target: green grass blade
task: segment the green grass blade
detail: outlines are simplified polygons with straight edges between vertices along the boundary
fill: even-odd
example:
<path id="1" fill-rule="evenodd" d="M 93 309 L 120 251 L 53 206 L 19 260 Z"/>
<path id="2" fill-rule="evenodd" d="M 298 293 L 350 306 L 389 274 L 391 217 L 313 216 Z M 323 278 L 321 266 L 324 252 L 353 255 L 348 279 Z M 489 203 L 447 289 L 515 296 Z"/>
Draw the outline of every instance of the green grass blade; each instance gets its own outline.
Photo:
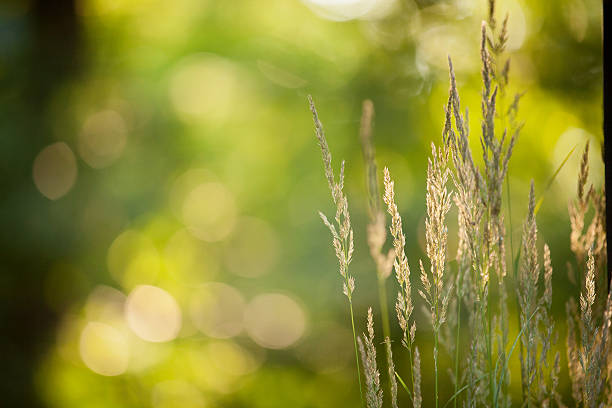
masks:
<path id="1" fill-rule="evenodd" d="M 575 150 L 577 146 L 576 144 L 569 152 L 556 170 L 547 184 L 538 201 L 535 207 L 534 214 L 538 214 L 537 213 L 543 202 L 544 197 L 546 193 L 552 185 L 558 174 L 564 166 Z"/>
<path id="2" fill-rule="evenodd" d="M 408 388 L 403 380 L 397 372 L 395 372 L 395 375 L 406 392 L 407 392 L 411 399 L 412 399 L 412 395 Z"/>

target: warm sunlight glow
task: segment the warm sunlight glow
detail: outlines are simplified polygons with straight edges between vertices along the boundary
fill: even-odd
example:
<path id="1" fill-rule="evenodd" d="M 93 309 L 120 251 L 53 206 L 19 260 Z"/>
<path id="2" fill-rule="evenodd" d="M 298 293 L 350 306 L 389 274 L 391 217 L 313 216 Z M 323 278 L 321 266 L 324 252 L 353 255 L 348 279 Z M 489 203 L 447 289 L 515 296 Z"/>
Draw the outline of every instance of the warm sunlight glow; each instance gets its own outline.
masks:
<path id="1" fill-rule="evenodd" d="M 81 357 L 86 366 L 94 372 L 106 376 L 115 376 L 124 373 L 127 369 L 129 357 L 129 352 L 125 336 L 118 330 L 109 325 L 98 322 L 90 322 L 83 330 L 80 337 L 79 348 Z"/>
<path id="2" fill-rule="evenodd" d="M 343 21 L 355 19 L 376 19 L 381 18 L 389 14 L 397 5 L 397 0 L 303 0 L 305 4 L 321 17 L 335 21 Z"/>
<path id="3" fill-rule="evenodd" d="M 172 340 L 177 337 L 181 327 L 182 321 L 181 311 L 175 299 L 169 293 L 158 287 L 147 285 L 143 285 L 135 288 L 128 297 L 125 309 L 125 317 L 129 326 L 136 335 L 144 340 L 154 342 L 164 342 Z"/>
<path id="4" fill-rule="evenodd" d="M 190 307 L 191 314 L 191 318 L 195 326 L 203 333 L 211 337 L 218 338 L 229 338 L 237 335 L 243 330 L 243 324 L 242 322 L 245 304 L 242 294 L 236 289 L 228 285 L 221 283 L 212 282 L 203 285 L 193 294 Z"/>
<path id="5" fill-rule="evenodd" d="M 232 230 L 234 226 L 236 215 L 236 207 L 232 193 L 222 183 L 205 183 L 194 188 L 186 197 L 182 209 L 183 221 L 191 233 L 200 239 L 211 242 L 219 241 L 227 237 Z"/>
<path id="6" fill-rule="evenodd" d="M 295 343 L 302 335 L 305 329 L 305 316 L 301 307 L 292 299 L 286 295 L 270 293 L 257 296 L 248 304 L 245 314 L 245 325 L 248 335 L 259 345 L 267 348 L 276 349 L 280 349 L 288 347 Z"/>
<path id="7" fill-rule="evenodd" d="M 240 79 L 233 64 L 226 60 L 211 54 L 199 54 L 186 59 L 179 64 L 171 78 L 169 92 L 171 101 L 179 117 L 185 121 L 192 122 L 219 124 L 229 119 L 235 105 L 240 97 Z"/>
<path id="8" fill-rule="evenodd" d="M 88 297 L 84 308 L 86 316 L 89 320 L 101 321 L 110 323 L 118 321 L 123 319 L 123 310 L 126 297 L 121 291 L 106 285 L 97 285 Z"/>
<path id="9" fill-rule="evenodd" d="M 207 349 L 208 355 L 216 369 L 224 372 L 230 375 L 236 376 L 240 376 L 248 374 L 256 370 L 262 364 L 262 359 L 257 357 L 242 347 L 231 341 L 215 341 L 207 344 Z"/>
<path id="10" fill-rule="evenodd" d="M 200 283 L 213 277 L 219 272 L 219 263 L 208 243 L 202 241 L 196 238 L 185 229 L 181 229 L 172 235 L 166 244 L 163 255 L 165 267 L 173 279 L 181 282 Z"/>
<path id="11" fill-rule="evenodd" d="M 107 260 L 108 268 L 112 276 L 125 288 L 129 289 L 133 288 L 139 284 L 149 283 L 153 283 L 159 272 L 161 260 L 158 252 L 152 241 L 145 235 L 134 230 L 126 230 L 115 239 L 108 250 Z"/>

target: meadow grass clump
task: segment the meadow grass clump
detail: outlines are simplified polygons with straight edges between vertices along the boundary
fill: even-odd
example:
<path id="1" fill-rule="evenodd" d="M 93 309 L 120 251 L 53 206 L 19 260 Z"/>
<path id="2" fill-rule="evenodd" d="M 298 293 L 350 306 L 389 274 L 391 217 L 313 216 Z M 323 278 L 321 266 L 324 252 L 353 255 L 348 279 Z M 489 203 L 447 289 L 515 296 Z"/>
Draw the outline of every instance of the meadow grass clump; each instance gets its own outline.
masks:
<path id="1" fill-rule="evenodd" d="M 309 101 L 323 158 L 325 173 L 336 209 L 335 224 L 320 214 L 330 231 L 349 305 L 360 390 L 362 374 L 357 353 L 361 353 L 365 390 L 365 405 L 369 408 L 383 407 L 383 392 L 376 356 L 376 344 L 384 344 L 390 406 L 398 408 L 398 392 L 406 392 L 412 406 L 521 407 L 565 407 L 558 387 L 561 368 L 559 352 L 553 353 L 559 323 L 567 325 L 566 350 L 573 402 L 567 405 L 592 408 L 612 407 L 612 357 L 610 328 L 612 315 L 612 305 L 607 278 L 607 247 L 605 211 L 605 192 L 587 186 L 589 168 L 588 142 L 583 155 L 578 178 L 577 198 L 569 204 L 570 245 L 579 266 L 578 277 L 569 269 L 570 279 L 579 284 L 579 308 L 574 299 L 567 300 L 567 322 L 555 322 L 551 310 L 553 290 L 553 270 L 550 247 L 544 243 L 542 255 L 538 249 L 537 213 L 541 200 L 536 204 L 533 180 L 527 202 L 521 244 L 515 256 L 510 239 L 510 254 L 506 249 L 506 223 L 502 209 L 504 186 L 512 153 L 522 127 L 517 115 L 521 94 L 507 96 L 510 61 L 504 53 L 508 37 L 508 15 L 499 26 L 495 18 L 495 0 L 489 0 L 489 14 L 481 29 L 480 51 L 482 82 L 480 145 L 483 165 L 477 165 L 470 144 L 468 110 L 462 111 L 452 60 L 448 59 L 450 83 L 440 146 L 432 142 L 426 177 L 426 264 L 419 260 L 420 286 L 417 290 L 423 300 L 432 327 L 434 395 L 421 396 L 421 355 L 416 345 L 415 301 L 412 296 L 411 271 L 406 253 L 406 238 L 395 196 L 395 182 L 386 166 L 383 171 L 383 192 L 379 186 L 372 133 L 373 103 L 364 101 L 360 135 L 365 164 L 369 214 L 367 237 L 370 253 L 375 262 L 384 342 L 375 341 L 373 309 L 368 310 L 367 333 L 358 338 L 355 333 L 352 299 L 355 283 L 348 269 L 354 248 L 347 198 L 343 191 L 344 161 L 337 182 L 331 166 L 331 156 L 313 100 Z M 385 282 L 393 270 L 397 282 L 396 317 L 408 362 L 407 368 L 394 363 Z M 447 368 L 455 391 L 447 401 L 440 401 L 439 376 L 446 371 L 440 366 L 439 355 L 442 346 L 454 362 Z M 453 204 L 457 210 L 458 247 L 454 262 L 449 262 L 447 216 Z M 510 362 L 513 357 L 520 362 L 520 401 L 512 401 L 510 393 Z M 509 293 L 516 293 L 518 335 L 509 338 Z M 387 227 L 392 238 L 391 249 L 384 251 Z M 465 339 L 460 328 L 466 324 L 472 335 Z M 390 219 L 388 227 L 380 196 Z M 587 215 L 592 207 L 590 223 L 586 225 Z"/>

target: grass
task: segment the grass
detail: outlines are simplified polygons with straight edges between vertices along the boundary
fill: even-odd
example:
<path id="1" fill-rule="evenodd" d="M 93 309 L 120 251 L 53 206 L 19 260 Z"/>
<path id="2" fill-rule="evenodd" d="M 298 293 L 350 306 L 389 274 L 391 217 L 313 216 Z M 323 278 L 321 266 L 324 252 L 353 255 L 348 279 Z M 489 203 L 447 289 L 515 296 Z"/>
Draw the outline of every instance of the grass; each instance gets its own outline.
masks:
<path id="1" fill-rule="evenodd" d="M 359 337 L 355 332 L 352 302 L 354 279 L 348 270 L 353 251 L 353 235 L 346 197 L 343 192 L 344 161 L 337 182 L 331 166 L 331 155 L 313 100 L 309 99 L 328 183 L 336 209 L 335 224 L 320 215 L 330 231 L 349 305 L 362 403 L 369 408 L 381 408 L 384 402 L 376 354 L 376 344 L 384 344 L 389 388 L 386 393 L 391 407 L 398 407 L 398 380 L 413 407 L 428 406 L 521 407 L 566 406 L 559 392 L 560 356 L 552 351 L 557 339 L 557 327 L 567 324 L 566 350 L 573 402 L 568 404 L 590 408 L 612 406 L 612 361 L 610 328 L 612 315 L 612 300 L 606 293 L 607 244 L 605 224 L 605 193 L 587 184 L 589 168 L 588 143 L 583 154 L 577 184 L 577 197 L 569 206 L 571 233 L 568 239 L 580 267 L 579 308 L 573 298 L 567 300 L 567 319 L 554 322 L 552 314 L 553 270 L 550 248 L 544 243 L 542 254 L 538 249 L 537 212 L 544 200 L 536 200 L 532 181 L 520 247 L 515 257 L 511 236 L 509 255 L 506 250 L 506 222 L 502 213 L 504 181 L 510 198 L 510 187 L 507 177 L 510 160 L 522 126 L 518 118 L 520 94 L 515 95 L 510 104 L 505 103 L 509 82 L 509 58 L 505 56 L 508 16 L 499 25 L 495 18 L 495 1 L 489 0 L 488 20 L 482 24 L 480 54 L 482 69 L 481 134 L 482 166 L 475 165 L 466 115 L 462 110 L 452 62 L 449 56 L 450 83 L 441 144 L 432 144 L 426 178 L 426 262 L 419 261 L 419 293 L 431 324 L 434 354 L 424 364 L 433 364 L 434 394 L 421 396 L 421 356 L 415 344 L 416 330 L 411 272 L 405 252 L 406 238 L 395 199 L 394 182 L 388 169 L 383 170 L 383 192 L 379 187 L 372 132 L 373 103 L 364 101 L 360 134 L 366 171 L 370 219 L 367 230 L 370 253 L 375 262 L 384 342 L 375 342 L 373 309 L 368 310 L 367 333 Z M 394 362 L 385 281 L 393 272 L 397 280 L 396 319 L 402 334 L 401 343 L 407 356 L 408 367 L 396 367 Z M 450 371 L 455 391 L 447 401 L 440 401 L 439 377 L 444 371 L 438 357 L 442 347 L 455 359 Z M 455 263 L 448 263 L 448 212 L 453 205 L 457 208 L 458 249 Z M 518 344 L 519 349 L 521 401 L 512 401 L 510 393 L 510 362 Z M 510 346 L 508 339 L 508 299 L 516 299 L 520 331 Z M 384 252 L 387 227 L 391 235 L 391 249 Z M 472 336 L 462 339 L 462 327 L 467 327 Z M 410 371 L 405 381 L 397 372 Z M 388 227 L 381 200 L 391 221 Z M 516 288 L 515 296 L 509 296 L 510 288 Z M 357 355 L 361 352 L 362 370 Z"/>

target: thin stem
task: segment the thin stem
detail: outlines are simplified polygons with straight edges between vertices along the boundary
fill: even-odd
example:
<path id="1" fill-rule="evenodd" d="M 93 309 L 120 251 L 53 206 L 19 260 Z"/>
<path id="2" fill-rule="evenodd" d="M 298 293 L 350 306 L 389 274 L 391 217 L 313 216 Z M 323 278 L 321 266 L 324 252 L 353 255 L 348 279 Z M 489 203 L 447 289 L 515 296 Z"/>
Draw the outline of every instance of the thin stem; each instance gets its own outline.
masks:
<path id="1" fill-rule="evenodd" d="M 461 315 L 461 299 L 460 292 L 461 282 L 458 282 L 457 289 L 457 323 L 456 342 L 455 349 L 456 347 L 455 360 L 455 395 L 459 394 L 458 393 L 458 388 L 459 380 L 458 376 L 459 372 L 459 355 L 460 337 Z M 455 398 L 454 403 L 454 407 L 456 408 L 457 404 L 457 400 Z M 459 265 L 458 273 L 461 273 L 460 268 L 461 268 Z"/>
<path id="2" fill-rule="evenodd" d="M 438 366 L 437 362 L 438 358 L 437 359 L 438 349 L 438 332 L 436 329 L 434 332 L 434 360 L 435 382 L 435 407 L 438 408 Z"/>
<path id="3" fill-rule="evenodd" d="M 489 304 L 490 290 L 487 293 L 488 296 L 487 301 L 487 305 L 488 327 L 488 354 L 489 372 L 494 375 L 493 371 L 492 352 L 492 321 L 491 308 Z M 494 385 L 495 377 L 491 377 L 490 382 L 490 391 L 492 397 L 494 393 Z"/>
<path id="4" fill-rule="evenodd" d="M 384 338 L 391 338 L 390 333 L 390 327 L 388 313 L 387 296 L 385 283 L 385 279 L 379 276 L 378 279 L 379 295 L 379 299 L 381 311 Z"/>
<path id="5" fill-rule="evenodd" d="M 349 305 L 350 309 L 351 321 L 353 336 L 354 343 L 355 357 L 359 387 L 361 403 L 361 406 L 364 407 L 363 395 L 361 379 L 360 369 L 357 344 L 356 329 L 355 331 L 354 317 L 352 301 L 349 297 Z"/>
<path id="6" fill-rule="evenodd" d="M 484 300 L 484 304 L 486 308 L 486 317 L 483 312 L 483 316 L 487 325 L 487 354 L 489 370 L 489 391 L 491 399 L 494 395 L 494 384 L 495 378 L 493 377 L 492 348 L 492 320 L 490 304 L 490 289 L 487 289 L 487 296 Z M 491 230 L 491 210 L 489 206 L 487 213 L 486 225 L 489 235 Z M 485 246 L 487 253 L 487 259 L 483 261 L 487 263 L 491 256 L 491 251 L 490 242 L 486 241 Z M 490 287 L 489 283 L 491 280 L 490 273 L 488 270 L 489 276 L 487 286 Z"/>
<path id="7" fill-rule="evenodd" d="M 386 292 L 385 279 L 379 274 L 377 274 L 378 278 L 379 300 L 381 311 L 384 339 L 391 339 L 390 333 L 390 329 L 388 313 L 387 296 Z M 389 344 L 389 348 L 385 348 L 387 356 L 387 361 L 391 361 L 390 350 L 391 344 Z M 389 386 L 390 396 L 393 393 L 392 388 L 392 378 L 389 378 Z"/>
<path id="8" fill-rule="evenodd" d="M 414 393 L 414 372 L 413 359 L 412 352 L 411 343 L 407 343 L 409 344 L 409 358 L 410 370 L 411 378 L 412 390 Z"/>
<path id="9" fill-rule="evenodd" d="M 410 373 L 412 389 L 413 393 L 414 391 L 414 371 L 412 351 L 412 344 L 411 339 L 408 339 L 407 335 L 406 337 L 406 333 L 404 330 L 404 346 L 408 348 L 409 353 L 408 354 L 409 357 Z M 401 288 L 404 299 L 408 299 L 408 294 L 405 289 L 404 285 L 401 285 Z"/>
<path id="10" fill-rule="evenodd" d="M 511 202 L 510 186 L 509 177 L 509 171 L 511 170 L 507 169 L 506 180 L 507 197 L 508 203 L 508 215 L 510 227 L 510 244 L 511 254 L 510 261 L 512 262 L 514 258 L 513 243 L 512 213 Z"/>
<path id="11" fill-rule="evenodd" d="M 434 278 L 434 296 L 435 294 L 434 303 L 434 359 L 435 386 L 435 407 L 438 408 L 438 402 L 439 398 L 438 393 L 438 328 L 439 330 L 438 324 L 439 320 L 438 313 L 438 298 L 439 294 L 437 292 L 438 285 L 437 282 L 437 278 Z M 440 276 L 439 275 L 436 270 L 436 276 Z"/>

